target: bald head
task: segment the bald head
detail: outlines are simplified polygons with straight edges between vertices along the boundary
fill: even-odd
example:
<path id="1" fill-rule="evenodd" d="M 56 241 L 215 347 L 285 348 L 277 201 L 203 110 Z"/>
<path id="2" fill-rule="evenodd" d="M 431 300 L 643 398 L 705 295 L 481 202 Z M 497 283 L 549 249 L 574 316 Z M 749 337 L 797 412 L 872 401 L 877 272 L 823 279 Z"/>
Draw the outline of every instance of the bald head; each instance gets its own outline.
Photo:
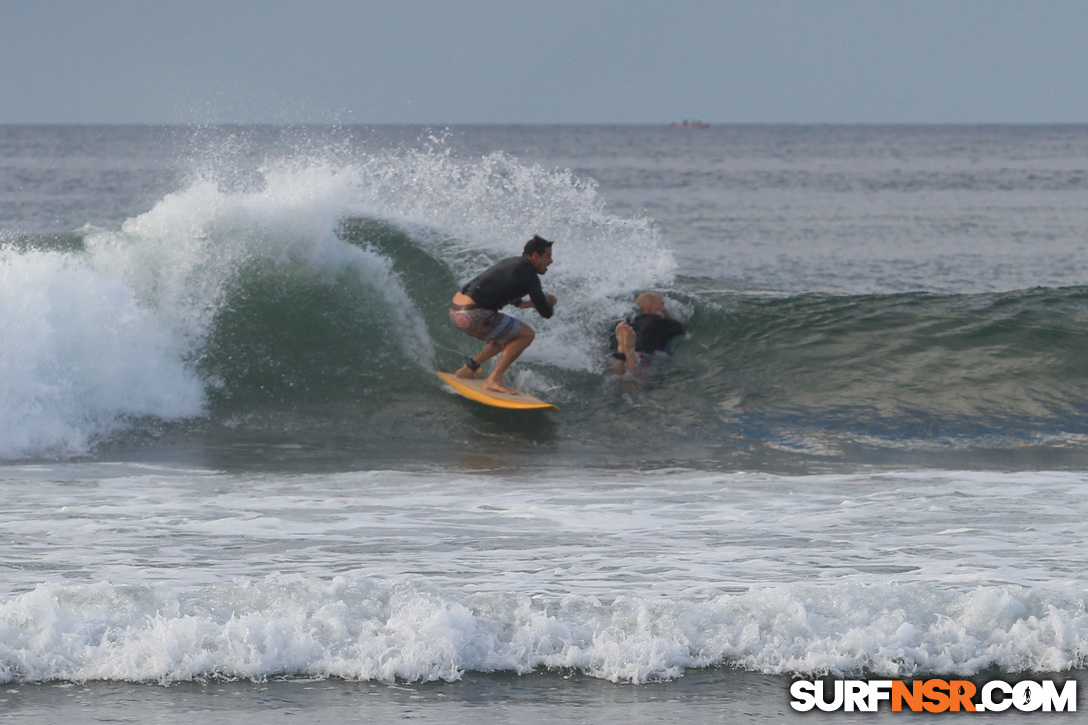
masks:
<path id="1" fill-rule="evenodd" d="M 654 292 L 644 292 L 637 297 L 636 304 L 642 313 L 647 314 L 652 314 L 663 315 L 666 311 L 664 298 L 661 294 Z"/>

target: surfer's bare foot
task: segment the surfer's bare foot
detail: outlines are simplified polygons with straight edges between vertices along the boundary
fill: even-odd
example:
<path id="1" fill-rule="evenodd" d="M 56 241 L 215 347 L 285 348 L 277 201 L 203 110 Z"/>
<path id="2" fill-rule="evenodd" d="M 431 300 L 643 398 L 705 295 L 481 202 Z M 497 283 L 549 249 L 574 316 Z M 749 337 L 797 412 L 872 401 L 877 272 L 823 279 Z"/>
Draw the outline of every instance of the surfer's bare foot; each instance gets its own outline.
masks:
<path id="1" fill-rule="evenodd" d="M 625 321 L 621 321 L 617 326 L 615 330 L 619 351 L 625 352 L 634 347 L 635 339 L 635 330 Z"/>
<path id="2" fill-rule="evenodd" d="M 473 371 L 467 366 L 463 366 L 454 373 L 454 377 L 465 379 L 477 379 L 483 376 Z"/>
<path id="3" fill-rule="evenodd" d="M 502 384 L 493 382 L 489 380 L 484 383 L 485 390 L 502 393 L 510 395 L 519 395 L 519 391 L 503 386 Z"/>

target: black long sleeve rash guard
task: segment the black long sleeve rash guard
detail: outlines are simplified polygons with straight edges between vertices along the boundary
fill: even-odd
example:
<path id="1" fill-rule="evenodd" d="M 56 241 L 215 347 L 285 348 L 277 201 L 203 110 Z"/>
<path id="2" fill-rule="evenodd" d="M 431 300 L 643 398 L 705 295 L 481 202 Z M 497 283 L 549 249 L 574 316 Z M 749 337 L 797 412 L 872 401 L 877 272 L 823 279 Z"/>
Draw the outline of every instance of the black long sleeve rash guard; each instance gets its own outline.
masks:
<path id="1" fill-rule="evenodd" d="M 550 318 L 555 310 L 543 291 L 539 275 L 531 261 L 525 257 L 511 257 L 499 261 L 471 280 L 461 289 L 462 293 L 470 297 L 478 307 L 497 311 L 507 305 L 519 303 L 527 294 L 542 317 Z"/>

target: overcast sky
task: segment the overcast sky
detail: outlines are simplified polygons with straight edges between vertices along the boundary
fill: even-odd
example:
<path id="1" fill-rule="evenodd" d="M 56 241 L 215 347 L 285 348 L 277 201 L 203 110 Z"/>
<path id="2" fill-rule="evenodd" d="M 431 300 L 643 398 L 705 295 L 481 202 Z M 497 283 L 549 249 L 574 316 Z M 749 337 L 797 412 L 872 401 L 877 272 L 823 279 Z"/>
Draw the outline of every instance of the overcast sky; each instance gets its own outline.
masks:
<path id="1" fill-rule="evenodd" d="M 117 123 L 304 122 L 457 124 L 462 123 L 662 123 L 689 118 L 724 123 L 1088 123 L 1088 0 L 0 0 L 0 123 Z"/>

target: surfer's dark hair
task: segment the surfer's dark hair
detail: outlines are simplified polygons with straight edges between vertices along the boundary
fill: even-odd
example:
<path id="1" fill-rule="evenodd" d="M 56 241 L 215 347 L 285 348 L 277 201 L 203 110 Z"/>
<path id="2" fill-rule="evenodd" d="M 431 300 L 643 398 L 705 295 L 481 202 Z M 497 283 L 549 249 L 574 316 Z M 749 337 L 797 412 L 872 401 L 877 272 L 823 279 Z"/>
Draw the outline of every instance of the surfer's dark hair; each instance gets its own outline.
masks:
<path id="1" fill-rule="evenodd" d="M 544 254 L 554 243 L 537 235 L 526 243 L 522 255 L 527 257 L 536 254 Z"/>

